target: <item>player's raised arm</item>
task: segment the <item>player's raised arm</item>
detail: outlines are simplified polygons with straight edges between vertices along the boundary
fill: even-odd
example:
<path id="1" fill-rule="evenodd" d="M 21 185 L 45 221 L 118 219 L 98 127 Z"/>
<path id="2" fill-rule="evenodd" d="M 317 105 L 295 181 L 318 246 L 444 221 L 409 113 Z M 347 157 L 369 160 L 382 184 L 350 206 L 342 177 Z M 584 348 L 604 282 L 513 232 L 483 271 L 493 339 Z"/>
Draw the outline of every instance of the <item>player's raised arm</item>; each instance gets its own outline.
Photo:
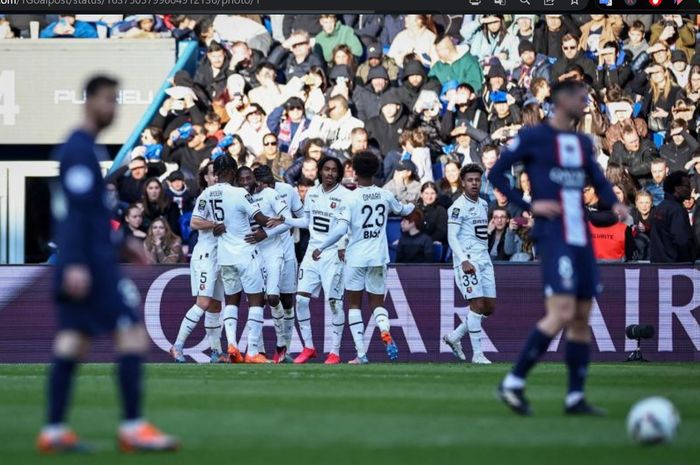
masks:
<path id="1" fill-rule="evenodd" d="M 411 203 L 405 204 L 401 203 L 395 195 L 388 195 L 388 201 L 390 210 L 396 215 L 403 217 L 409 215 L 415 209 L 415 205 Z"/>
<path id="2" fill-rule="evenodd" d="M 530 211 L 530 204 L 523 199 L 522 193 L 512 187 L 508 178 L 507 174 L 515 163 L 526 161 L 527 152 L 523 148 L 523 144 L 521 140 L 522 132 L 521 135 L 516 136 L 502 153 L 496 163 L 488 174 L 488 178 L 491 183 L 512 202 L 524 210 Z"/>

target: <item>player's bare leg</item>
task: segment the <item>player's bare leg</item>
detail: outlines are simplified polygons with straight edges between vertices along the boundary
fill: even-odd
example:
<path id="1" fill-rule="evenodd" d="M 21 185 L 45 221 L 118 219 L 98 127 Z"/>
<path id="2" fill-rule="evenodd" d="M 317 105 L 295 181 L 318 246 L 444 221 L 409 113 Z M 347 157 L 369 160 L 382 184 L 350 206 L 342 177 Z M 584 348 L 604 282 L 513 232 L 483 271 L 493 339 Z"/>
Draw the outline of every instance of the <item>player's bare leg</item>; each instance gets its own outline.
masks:
<path id="1" fill-rule="evenodd" d="M 243 363 L 244 359 L 238 347 L 237 338 L 238 315 L 238 311 L 241 299 L 241 292 L 225 297 L 225 306 L 223 311 L 222 320 L 227 340 L 227 353 L 231 363 Z"/>
<path id="2" fill-rule="evenodd" d="M 490 364 L 491 362 L 485 357 L 481 346 L 482 332 L 482 322 L 495 311 L 496 299 L 483 297 L 469 300 L 469 310 L 466 318 L 453 332 L 443 337 L 443 341 L 451 348 L 455 356 L 462 361 L 466 361 L 466 357 L 463 351 L 461 343 L 461 339 L 468 333 L 471 341 L 473 354 L 472 359 L 472 363 L 481 364 Z"/>
<path id="3" fill-rule="evenodd" d="M 519 414 L 526 415 L 531 415 L 529 403 L 524 395 L 525 381 L 528 374 L 546 351 L 555 335 L 568 326 L 574 318 L 577 308 L 577 302 L 575 297 L 570 295 L 556 294 L 546 299 L 546 316 L 539 321 L 527 341 L 516 363 L 509 374 L 505 378 L 499 387 L 498 393 L 500 398 L 514 411 Z"/>
<path id="4" fill-rule="evenodd" d="M 364 325 L 361 310 L 363 291 L 355 291 L 345 290 L 345 299 L 348 304 L 348 322 L 355 346 L 357 357 L 348 363 L 352 364 L 364 364 L 368 363 L 364 342 Z"/>
<path id="5" fill-rule="evenodd" d="M 301 364 L 306 363 L 312 358 L 316 358 L 316 351 L 313 342 L 310 309 L 311 294 L 304 292 L 298 292 L 296 299 L 296 313 L 302 340 L 304 348 L 302 352 L 294 359 L 294 363 Z"/>
<path id="6" fill-rule="evenodd" d="M 590 357 L 591 332 L 589 325 L 589 318 L 592 305 L 592 300 L 578 300 L 573 318 L 566 327 L 566 339 L 565 358 L 568 370 L 568 389 L 565 401 L 565 413 L 572 415 L 591 415 L 598 416 L 605 415 L 606 411 L 589 405 L 585 398 L 584 389 Z"/>
<path id="7" fill-rule="evenodd" d="M 367 292 L 370 307 L 373 311 L 375 322 L 380 331 L 380 337 L 385 345 L 387 354 L 390 360 L 394 361 L 394 360 L 398 359 L 398 348 L 393 339 L 390 333 L 390 322 L 388 312 L 384 306 L 384 294 L 375 294 Z"/>
<path id="8" fill-rule="evenodd" d="M 258 349 L 264 321 L 263 308 L 265 301 L 265 294 L 261 292 L 262 293 L 247 294 L 249 306 L 247 326 L 248 326 L 248 347 L 245 359 L 245 363 L 269 363 L 266 357 L 260 353 Z"/>
<path id="9" fill-rule="evenodd" d="M 53 349 L 54 359 L 49 377 L 48 419 L 46 424 L 42 429 L 36 443 L 37 449 L 42 453 L 83 452 L 88 450 L 85 444 L 80 441 L 78 437 L 65 423 L 66 412 L 70 401 L 74 374 L 76 366 L 88 353 L 91 340 L 77 331 L 63 330 L 56 335 Z"/>

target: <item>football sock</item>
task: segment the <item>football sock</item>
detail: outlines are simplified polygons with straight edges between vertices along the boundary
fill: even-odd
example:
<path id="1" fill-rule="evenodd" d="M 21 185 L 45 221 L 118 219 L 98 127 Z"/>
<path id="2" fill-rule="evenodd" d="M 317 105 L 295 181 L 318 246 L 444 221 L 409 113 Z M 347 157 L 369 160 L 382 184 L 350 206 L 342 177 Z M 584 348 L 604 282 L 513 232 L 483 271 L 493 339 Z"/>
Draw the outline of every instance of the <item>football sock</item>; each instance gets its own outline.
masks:
<path id="1" fill-rule="evenodd" d="M 284 340 L 284 344 L 288 350 L 291 348 L 291 343 L 293 335 L 294 328 L 295 314 L 294 308 L 285 308 L 284 311 Z"/>
<path id="2" fill-rule="evenodd" d="M 540 358 L 546 351 L 552 339 L 552 337 L 543 333 L 537 328 L 535 328 L 530 335 L 516 363 L 511 372 L 516 377 L 524 380 L 529 372 L 534 366 Z"/>
<path id="3" fill-rule="evenodd" d="M 333 328 L 331 349 L 331 353 L 339 355 L 341 345 L 342 335 L 344 329 L 345 319 L 345 315 L 342 301 L 333 299 L 329 301 L 332 312 L 332 322 Z"/>
<path id="4" fill-rule="evenodd" d="M 587 375 L 587 371 L 590 358 L 590 344 L 572 341 L 567 341 L 565 349 L 565 358 L 568 370 L 568 387 L 567 406 L 574 405 L 579 399 L 583 398 L 584 386 Z"/>
<path id="5" fill-rule="evenodd" d="M 310 319 L 310 300 L 308 297 L 297 295 L 296 300 L 297 305 L 296 312 L 303 343 L 305 348 L 314 348 L 312 337 L 312 331 Z"/>
<path id="6" fill-rule="evenodd" d="M 449 338 L 453 340 L 458 341 L 462 339 L 466 335 L 469 330 L 468 325 L 468 321 L 463 321 L 449 336 Z"/>
<path id="7" fill-rule="evenodd" d="M 250 307 L 248 315 L 248 342 L 247 355 L 254 356 L 259 354 L 259 349 L 264 319 L 263 311 L 263 307 Z"/>
<path id="8" fill-rule="evenodd" d="M 48 425 L 57 425 L 64 422 L 65 414 L 71 393 L 73 377 L 77 362 L 74 360 L 56 357 L 53 362 L 49 379 L 48 388 L 49 392 L 48 399 Z"/>
<path id="9" fill-rule="evenodd" d="M 377 326 L 381 332 L 389 332 L 390 328 L 390 324 L 388 312 L 384 307 L 378 307 L 374 310 L 373 314 Z"/>
<path id="10" fill-rule="evenodd" d="M 276 346 L 279 347 L 285 346 L 285 342 L 286 340 L 285 336 L 284 323 L 285 312 L 280 302 L 278 305 L 271 308 L 271 311 L 273 319 L 277 342 L 276 341 Z"/>
<path id="11" fill-rule="evenodd" d="M 204 310 L 195 304 L 187 312 L 181 323 L 175 344 L 176 347 L 182 348 L 190 334 L 204 314 Z"/>
<path id="12" fill-rule="evenodd" d="M 215 313 L 205 312 L 205 320 L 204 322 L 206 335 L 210 343 L 210 347 L 212 351 L 220 353 L 222 351 L 220 338 L 221 332 L 221 322 L 219 313 Z"/>
<path id="13" fill-rule="evenodd" d="M 483 318 L 482 315 L 476 313 L 470 310 L 467 317 L 467 324 L 473 352 L 475 354 L 482 353 L 481 339 L 482 333 L 482 322 Z"/>
<path id="14" fill-rule="evenodd" d="M 238 313 L 238 307 L 234 305 L 226 305 L 223 312 L 223 323 L 226 336 L 228 344 L 232 344 L 237 345 L 237 335 Z"/>
<path id="15" fill-rule="evenodd" d="M 135 420 L 141 418 L 142 386 L 142 377 L 143 373 L 142 366 L 142 356 L 134 354 L 124 354 L 119 357 L 117 370 L 122 402 L 124 420 Z"/>
<path id="16" fill-rule="evenodd" d="M 360 309 L 349 309 L 348 316 L 348 321 L 358 357 L 361 357 L 365 355 L 364 340 L 364 326 Z"/>

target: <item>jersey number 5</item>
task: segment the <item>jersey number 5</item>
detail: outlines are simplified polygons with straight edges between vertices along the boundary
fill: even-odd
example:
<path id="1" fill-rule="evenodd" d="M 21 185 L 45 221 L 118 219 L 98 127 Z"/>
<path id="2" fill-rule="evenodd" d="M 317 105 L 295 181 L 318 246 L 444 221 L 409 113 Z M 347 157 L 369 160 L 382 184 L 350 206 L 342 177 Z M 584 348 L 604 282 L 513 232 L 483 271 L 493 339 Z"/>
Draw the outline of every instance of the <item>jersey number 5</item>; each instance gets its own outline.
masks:
<path id="1" fill-rule="evenodd" d="M 314 216 L 313 221 L 313 230 L 317 232 L 324 233 L 328 233 L 330 229 L 330 219 L 318 216 Z"/>
<path id="2" fill-rule="evenodd" d="M 221 207 L 222 199 L 210 199 L 209 202 L 212 209 L 213 214 L 214 218 L 218 221 L 224 221 L 224 209 Z"/>
<path id="3" fill-rule="evenodd" d="M 363 229 L 371 228 L 375 227 L 380 228 L 384 226 L 386 219 L 386 207 L 382 204 L 377 204 L 374 209 L 369 205 L 363 206 L 361 210 L 362 215 L 366 215 L 365 219 L 362 226 Z M 374 213 L 376 213 L 377 219 L 373 220 Z"/>

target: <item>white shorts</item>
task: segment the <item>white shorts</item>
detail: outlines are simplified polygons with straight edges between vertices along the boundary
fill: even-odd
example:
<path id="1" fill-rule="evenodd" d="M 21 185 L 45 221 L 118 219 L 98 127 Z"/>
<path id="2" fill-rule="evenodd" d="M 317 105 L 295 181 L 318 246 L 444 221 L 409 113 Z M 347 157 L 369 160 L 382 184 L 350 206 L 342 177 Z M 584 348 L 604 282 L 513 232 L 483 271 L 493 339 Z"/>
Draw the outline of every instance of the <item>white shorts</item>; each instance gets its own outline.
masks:
<path id="1" fill-rule="evenodd" d="M 361 291 L 365 290 L 370 294 L 384 295 L 386 282 L 387 266 L 358 267 L 345 266 L 344 273 L 344 277 L 345 289 L 349 291 Z"/>
<path id="2" fill-rule="evenodd" d="M 455 281 L 463 297 L 467 300 L 484 297 L 489 298 L 496 298 L 496 284 L 493 264 L 490 259 L 476 259 L 478 260 L 468 259 L 476 269 L 475 274 L 465 274 L 462 270 L 461 266 L 454 267 L 455 277 Z"/>
<path id="3" fill-rule="evenodd" d="M 282 270 L 284 262 L 281 255 L 266 256 L 262 254 L 257 257 L 260 259 L 262 273 L 264 278 L 265 290 L 266 294 L 280 296 L 280 283 Z"/>
<path id="4" fill-rule="evenodd" d="M 314 261 L 312 257 L 311 251 L 305 256 L 299 270 L 298 292 L 308 293 L 315 297 L 319 296 L 320 289 L 323 289 L 324 297 L 328 300 L 334 299 L 339 300 L 343 298 L 344 289 L 343 280 L 344 265 L 337 256 L 337 250 L 330 250 L 323 253 L 318 261 Z"/>
<path id="5" fill-rule="evenodd" d="M 293 257 L 284 261 L 279 283 L 279 290 L 281 294 L 293 294 L 297 292 L 297 268 L 298 266 L 296 258 Z"/>
<path id="6" fill-rule="evenodd" d="M 215 260 L 205 258 L 201 259 L 195 259 L 193 258 L 190 263 L 192 295 L 195 297 L 202 296 L 216 299 L 222 301 L 224 296 L 224 292 L 223 283 L 221 277 L 220 269 Z"/>
<path id="7" fill-rule="evenodd" d="M 220 268 L 225 294 L 229 296 L 239 293 L 242 291 L 248 294 L 256 294 L 264 292 L 264 283 L 263 274 L 257 257 L 253 257 L 248 263 L 232 265 L 221 265 Z"/>

